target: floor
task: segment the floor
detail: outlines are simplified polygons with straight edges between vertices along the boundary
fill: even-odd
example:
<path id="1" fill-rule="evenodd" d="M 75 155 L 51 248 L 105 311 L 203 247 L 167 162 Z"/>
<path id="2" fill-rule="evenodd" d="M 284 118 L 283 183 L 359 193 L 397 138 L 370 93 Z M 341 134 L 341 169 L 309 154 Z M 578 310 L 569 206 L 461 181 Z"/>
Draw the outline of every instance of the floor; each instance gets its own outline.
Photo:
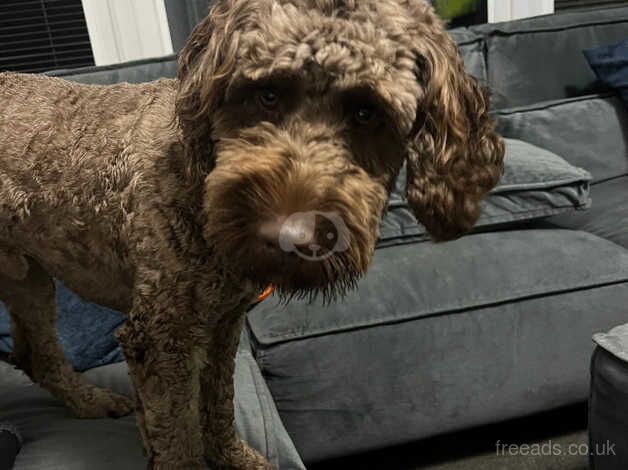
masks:
<path id="1" fill-rule="evenodd" d="M 308 466 L 308 470 L 494 470 L 588 470 L 588 464 L 586 427 L 587 423 L 587 405 L 578 405 L 527 418 L 419 442 L 395 448 Z M 516 448 L 501 447 L 498 454 L 497 441 L 510 445 L 528 444 L 530 448 L 520 447 L 518 454 Z"/>

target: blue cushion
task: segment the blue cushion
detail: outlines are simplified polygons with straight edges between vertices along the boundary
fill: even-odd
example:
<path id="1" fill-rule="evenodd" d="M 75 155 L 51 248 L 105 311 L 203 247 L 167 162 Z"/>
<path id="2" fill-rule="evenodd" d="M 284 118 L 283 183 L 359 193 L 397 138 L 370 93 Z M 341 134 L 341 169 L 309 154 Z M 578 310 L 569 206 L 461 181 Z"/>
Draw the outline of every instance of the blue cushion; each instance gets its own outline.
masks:
<path id="1" fill-rule="evenodd" d="M 76 370 L 83 371 L 91 368 L 122 361 L 123 356 L 114 338 L 113 334 L 124 321 L 125 317 L 120 313 L 82 300 L 58 282 L 56 295 L 58 308 L 57 329 L 58 335 L 66 356 Z M 0 352 L 10 352 L 12 347 L 9 318 L 3 305 L 0 301 Z"/>
<path id="2" fill-rule="evenodd" d="M 591 49 L 585 50 L 584 53 L 591 67 L 599 79 L 607 86 L 616 90 L 622 98 L 628 105 L 628 39 L 617 44 L 603 46 Z"/>

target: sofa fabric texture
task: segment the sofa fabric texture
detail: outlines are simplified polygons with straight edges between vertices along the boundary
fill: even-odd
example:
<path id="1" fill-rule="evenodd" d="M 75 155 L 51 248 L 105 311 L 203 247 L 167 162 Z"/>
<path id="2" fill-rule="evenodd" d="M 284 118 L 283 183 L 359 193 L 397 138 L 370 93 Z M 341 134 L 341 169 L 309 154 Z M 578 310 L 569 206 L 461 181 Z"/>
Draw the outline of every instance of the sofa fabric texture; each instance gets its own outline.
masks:
<path id="1" fill-rule="evenodd" d="M 517 106 L 599 92 L 607 88 L 597 80 L 581 51 L 597 46 L 615 43 L 625 39 L 628 28 L 628 7 L 581 11 L 504 23 L 482 25 L 470 28 L 474 33 L 485 37 L 487 78 L 492 92 L 494 107 L 500 108 Z"/>
<path id="2" fill-rule="evenodd" d="M 177 68 L 177 55 L 170 55 L 164 57 L 134 61 L 126 63 L 122 65 L 116 64 L 108 66 L 92 67 L 86 67 L 75 69 L 50 71 L 47 75 L 55 76 L 82 83 L 101 84 L 103 85 L 122 82 L 135 83 L 139 83 L 156 80 L 160 78 L 172 78 L 176 76 Z"/>
<path id="3" fill-rule="evenodd" d="M 581 97 L 545 102 L 518 108 L 495 111 L 499 132 L 508 137 L 523 140 L 555 153 L 577 167 L 583 168 L 592 174 L 594 183 L 623 176 L 628 173 L 628 110 L 619 97 L 612 95 L 591 95 Z"/>
<path id="4" fill-rule="evenodd" d="M 363 280 L 358 291 L 339 304 L 324 308 L 296 303 L 282 308 L 269 301 L 252 312 L 249 321 L 256 356 L 285 424 L 304 460 L 308 462 L 408 441 L 565 405 L 586 399 L 588 392 L 588 362 L 592 350 L 591 333 L 626 320 L 625 304 L 628 298 L 628 252 L 615 244 L 586 233 L 567 230 L 512 230 L 503 232 L 478 234 L 443 245 L 412 244 L 379 250 L 371 274 Z"/>

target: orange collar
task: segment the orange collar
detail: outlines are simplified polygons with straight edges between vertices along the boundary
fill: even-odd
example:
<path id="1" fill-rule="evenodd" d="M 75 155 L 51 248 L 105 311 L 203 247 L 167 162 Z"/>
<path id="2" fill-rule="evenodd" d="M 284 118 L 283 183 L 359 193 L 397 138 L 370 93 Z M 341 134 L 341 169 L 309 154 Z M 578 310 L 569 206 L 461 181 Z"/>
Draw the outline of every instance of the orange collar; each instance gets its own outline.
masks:
<path id="1" fill-rule="evenodd" d="M 270 295 L 271 296 L 274 290 L 274 286 L 271 284 L 258 296 L 257 303 L 260 303 L 267 299 Z"/>

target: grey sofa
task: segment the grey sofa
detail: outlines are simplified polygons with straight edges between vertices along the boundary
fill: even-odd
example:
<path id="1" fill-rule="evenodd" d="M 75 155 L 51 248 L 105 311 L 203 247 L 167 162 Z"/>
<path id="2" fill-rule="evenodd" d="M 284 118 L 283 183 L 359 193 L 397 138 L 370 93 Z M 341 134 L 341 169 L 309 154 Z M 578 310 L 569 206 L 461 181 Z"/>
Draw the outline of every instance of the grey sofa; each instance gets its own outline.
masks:
<path id="1" fill-rule="evenodd" d="M 428 242 L 402 208 L 385 221 L 392 234 L 381 242 L 370 273 L 344 301 L 327 307 L 296 302 L 281 307 L 272 298 L 251 311 L 238 359 L 237 388 L 238 427 L 251 443 L 266 453 L 282 470 L 303 468 L 300 458 L 307 463 L 398 444 L 456 430 L 499 421 L 586 400 L 592 334 L 626 322 L 628 312 L 628 110 L 617 97 L 597 83 L 582 54 L 583 49 L 620 40 L 628 36 L 628 6 L 606 10 L 578 12 L 452 31 L 470 72 L 492 88 L 494 114 L 503 135 L 550 151 L 592 174 L 590 209 L 518 220 L 517 216 L 497 226 L 489 224 L 462 239 L 438 246 Z M 61 406 L 5 365 L 0 371 L 0 422 L 11 422 L 22 434 L 23 444 L 15 469 L 71 469 L 137 468 L 143 461 L 132 419 L 84 422 L 72 419 Z M 135 82 L 175 75 L 174 57 L 159 60 L 62 73 L 67 78 L 94 83 Z M 122 363 L 87 372 L 92 379 L 129 392 Z"/>

